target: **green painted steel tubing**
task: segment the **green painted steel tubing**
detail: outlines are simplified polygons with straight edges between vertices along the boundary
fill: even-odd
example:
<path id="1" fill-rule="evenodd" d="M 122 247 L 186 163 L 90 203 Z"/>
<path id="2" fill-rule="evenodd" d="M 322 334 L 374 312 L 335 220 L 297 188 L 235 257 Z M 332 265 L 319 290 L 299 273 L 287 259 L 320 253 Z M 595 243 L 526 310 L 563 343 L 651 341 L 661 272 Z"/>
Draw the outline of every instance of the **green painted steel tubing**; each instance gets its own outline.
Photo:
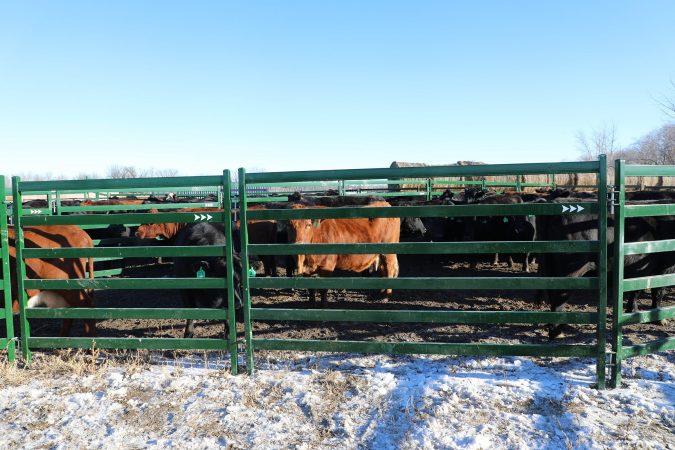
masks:
<path id="1" fill-rule="evenodd" d="M 624 243 L 624 256 L 639 254 L 655 253 L 675 251 L 675 238 L 670 240 L 649 241 L 643 242 Z"/>
<path id="2" fill-rule="evenodd" d="M 240 227 L 240 246 L 241 250 L 240 255 L 242 263 L 242 289 L 245 345 L 247 373 L 251 374 L 254 373 L 253 347 L 252 338 L 251 305 L 250 285 L 251 279 L 249 276 L 248 235 L 248 226 Z M 247 185 L 247 174 L 245 168 L 239 168 L 238 172 L 240 211 L 240 219 L 241 223 L 248 223 L 247 193 L 246 189 Z"/>
<path id="3" fill-rule="evenodd" d="M 646 323 L 670 319 L 675 317 L 675 307 L 668 307 L 666 308 L 662 308 L 636 312 L 632 313 L 623 313 L 620 322 L 623 326 L 631 324 Z"/>
<path id="4" fill-rule="evenodd" d="M 29 318 L 38 319 L 63 319 L 67 318 L 78 319 L 97 319 L 101 320 L 124 319 L 168 319 L 183 320 L 187 319 L 204 320 L 227 320 L 227 310 L 222 309 L 188 308 L 31 308 L 26 311 Z"/>
<path id="5" fill-rule="evenodd" d="M 544 174 L 553 172 L 561 174 L 582 172 L 587 173 L 598 173 L 599 165 L 597 161 L 591 162 L 545 163 L 509 164 L 460 166 L 439 166 L 423 167 L 332 170 L 281 172 L 247 173 L 247 183 L 319 181 L 359 179 L 404 178 L 429 178 L 453 176 L 469 176 L 510 175 L 517 174 L 521 175 Z"/>
<path id="6" fill-rule="evenodd" d="M 675 337 L 671 337 L 636 345 L 624 346 L 622 352 L 622 357 L 623 359 L 636 356 L 643 355 L 675 349 Z"/>
<path id="7" fill-rule="evenodd" d="M 63 290 L 96 289 L 226 289 L 225 279 L 213 278 L 119 278 L 117 279 L 39 279 L 25 279 L 24 287 L 28 289 Z"/>
<path id="8" fill-rule="evenodd" d="M 26 208 L 22 209 L 23 214 L 28 215 L 50 215 L 52 214 L 52 210 L 48 208 Z"/>
<path id="9" fill-rule="evenodd" d="M 126 257 L 165 257 L 188 256 L 221 256 L 225 246 L 177 246 L 167 247 L 152 246 L 148 247 L 106 247 L 84 248 L 33 248 L 24 250 L 24 258 L 77 258 L 92 257 L 96 258 L 115 257 L 119 258 Z"/>
<path id="10" fill-rule="evenodd" d="M 185 186 L 194 187 L 222 185 L 222 176 L 195 176 L 193 177 L 172 177 L 150 178 L 120 179 L 98 179 L 76 180 L 48 181 L 37 181 L 21 182 L 18 188 L 24 193 L 28 193 L 38 191 L 48 191 L 55 190 L 62 191 L 66 190 L 83 191 L 124 191 L 149 187 L 156 189 Z"/>
<path id="11" fill-rule="evenodd" d="M 95 276 L 96 278 L 101 277 L 112 276 L 119 275 L 122 273 L 123 269 L 109 269 L 107 270 L 95 271 Z"/>
<path id="12" fill-rule="evenodd" d="M 625 176 L 645 176 L 649 177 L 668 176 L 675 176 L 675 166 L 671 165 L 632 165 L 626 165 L 625 170 Z"/>
<path id="13" fill-rule="evenodd" d="M 266 350 L 284 350 L 334 352 L 383 353 L 398 354 L 426 354 L 488 356 L 531 356 L 590 357 L 596 355 L 596 346 L 592 345 L 530 344 L 448 343 L 396 342 L 352 341 L 335 340 L 331 341 L 313 340 L 293 340 L 253 339 L 253 344 L 257 349 Z"/>
<path id="14" fill-rule="evenodd" d="M 159 204 L 155 203 L 141 204 L 102 205 L 82 206 L 60 207 L 61 212 L 103 212 L 129 210 L 146 210 L 155 209 L 159 210 L 166 209 L 197 208 L 204 208 L 208 207 L 217 208 L 221 206 L 216 202 L 206 202 L 202 203 L 179 203 Z"/>
<path id="15" fill-rule="evenodd" d="M 22 221 L 22 225 L 81 225 L 104 224 L 149 223 L 189 223 L 207 221 L 200 216 L 212 215 L 208 222 L 222 222 L 224 218 L 224 212 L 202 212 L 198 213 L 186 212 L 177 212 L 173 213 L 159 213 L 155 214 L 149 213 L 96 214 L 86 215 L 50 216 L 25 216 Z"/>
<path id="16" fill-rule="evenodd" d="M 347 244 L 249 244 L 249 255 L 284 255 L 307 254 L 452 254 L 475 253 L 524 253 L 528 252 L 547 253 L 593 253 L 598 251 L 599 246 L 597 241 L 514 241 L 509 242 L 483 241 L 479 242 L 433 242 L 415 243 L 411 242 L 399 243 L 369 243 Z"/>
<path id="17" fill-rule="evenodd" d="M 23 228 L 23 213 L 22 208 L 13 208 L 13 221 L 15 233 L 15 251 L 16 285 L 17 290 L 15 293 L 19 306 L 19 317 L 22 355 L 27 364 L 31 363 L 32 357 L 28 342 L 30 335 L 30 327 L 25 313 L 27 300 L 27 294 L 24 282 L 26 278 L 26 271 L 25 262 L 23 258 L 23 251 L 25 246 L 25 242 Z M 19 188 L 20 182 L 20 178 L 15 176 L 12 180 L 13 204 L 18 205 L 22 204 L 22 194 Z"/>
<path id="18" fill-rule="evenodd" d="M 658 216 L 675 215 L 675 203 L 668 204 L 661 204 L 639 205 L 625 205 L 625 217 L 647 217 Z"/>
<path id="19" fill-rule="evenodd" d="M 623 280 L 623 289 L 625 292 L 642 290 L 653 288 L 666 287 L 675 285 L 675 274 L 668 274 L 664 275 L 652 276 L 626 279 Z"/>
<path id="20" fill-rule="evenodd" d="M 593 277 L 576 278 L 568 277 L 451 277 L 378 278 L 346 277 L 331 278 L 299 277 L 289 278 L 285 277 L 253 278 L 249 280 L 250 287 L 257 288 L 296 288 L 319 289 L 382 289 L 389 288 L 398 290 L 421 289 L 463 289 L 496 290 L 521 289 L 526 290 L 549 289 L 597 289 L 597 278 Z"/>
<path id="21" fill-rule="evenodd" d="M 87 349 L 92 348 L 125 349 L 192 350 L 227 350 L 227 341 L 220 339 L 186 338 L 80 338 L 70 337 L 64 338 L 42 337 L 32 337 L 28 339 L 28 345 L 34 348 L 80 348 Z"/>
<path id="22" fill-rule="evenodd" d="M 502 324 L 538 324 L 542 323 L 559 324 L 595 324 L 597 320 L 597 313 L 552 312 L 528 311 L 425 311 L 407 310 L 335 310 L 331 309 L 315 310 L 309 309 L 305 310 L 273 308 L 251 308 L 252 318 L 256 320 L 267 320 L 332 321 L 358 322 L 417 323 L 437 323 L 470 324 L 479 323 Z"/>
<path id="23" fill-rule="evenodd" d="M 563 213 L 562 204 L 548 203 L 549 204 L 471 205 L 453 205 L 386 207 L 351 207 L 321 208 L 281 209 L 247 210 L 248 220 L 277 220 L 300 219 L 345 218 L 421 217 L 455 217 L 488 216 L 546 215 L 559 215 Z M 582 206 L 585 214 L 595 214 L 598 210 L 597 203 L 577 202 L 564 205 Z"/>
<path id="24" fill-rule="evenodd" d="M 2 305 L 2 316 L 5 320 L 5 342 L 1 346 L 7 350 L 8 361 L 12 364 L 15 360 L 16 354 L 16 344 L 14 340 L 14 326 L 12 314 L 8 312 L 12 311 L 12 302 L 10 272 L 10 263 L 8 239 L 8 221 L 5 186 L 5 177 L 0 174 L 0 268 L 0 275 L 2 286 L 0 289 L 3 293 L 4 301 Z"/>
<path id="25" fill-rule="evenodd" d="M 624 274 L 625 225 L 626 206 L 625 201 L 625 160 L 615 160 L 615 188 L 618 192 L 616 208 L 614 219 L 614 247 L 613 270 L 613 293 L 612 304 L 613 308 L 612 329 L 612 359 L 610 379 L 611 387 L 615 388 L 621 386 L 621 372 L 623 349 L 623 336 L 621 322 L 623 320 Z"/>
<path id="26" fill-rule="evenodd" d="M 598 211 L 597 222 L 599 247 L 597 257 L 598 268 L 597 295 L 597 312 L 598 310 L 596 333 L 597 340 L 596 357 L 596 377 L 598 389 L 605 389 L 606 385 L 606 375 L 607 356 L 606 352 L 607 330 L 607 306 L 608 284 L 607 278 L 608 268 L 608 238 L 607 234 L 608 222 L 608 217 L 607 164 L 606 155 L 600 154 L 598 163 L 600 168 L 597 180 L 597 190 L 600 207 Z"/>
<path id="27" fill-rule="evenodd" d="M 7 309 L 5 308 L 1 309 L 0 310 L 0 319 L 4 319 L 7 318 Z"/>

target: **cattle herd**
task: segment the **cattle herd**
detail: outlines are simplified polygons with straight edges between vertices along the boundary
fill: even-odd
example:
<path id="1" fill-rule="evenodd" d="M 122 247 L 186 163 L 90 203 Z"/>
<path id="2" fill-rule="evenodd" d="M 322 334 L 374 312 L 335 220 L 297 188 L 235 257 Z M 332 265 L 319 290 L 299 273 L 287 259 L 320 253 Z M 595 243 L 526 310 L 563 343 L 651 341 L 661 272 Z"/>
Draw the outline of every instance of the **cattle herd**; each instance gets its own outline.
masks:
<path id="1" fill-rule="evenodd" d="M 247 222 L 249 243 L 385 243 L 408 242 L 541 241 L 554 240 L 567 241 L 598 239 L 597 216 L 582 213 L 544 216 L 454 217 L 421 217 L 354 219 L 257 220 Z M 382 207 L 398 206 L 554 203 L 563 205 L 598 201 L 596 193 L 557 189 L 539 193 L 498 192 L 476 189 L 466 189 L 458 192 L 448 191 L 432 200 L 424 201 L 412 196 L 389 197 L 320 195 L 306 196 L 296 193 L 286 202 L 271 202 L 252 205 L 248 209 L 285 209 L 343 207 Z M 93 239 L 126 237 L 132 245 L 157 245 L 156 239 L 162 238 L 162 245 L 225 245 L 225 231 L 222 223 L 184 223 L 145 224 L 135 227 L 112 225 L 102 230 L 83 230 L 75 225 L 24 227 L 26 248 L 53 247 L 93 247 Z M 399 261 L 396 254 L 376 255 L 298 255 L 294 257 L 262 256 L 261 260 L 265 276 L 277 276 L 277 266 L 285 270 L 286 276 L 329 276 L 335 271 L 395 278 L 399 275 Z M 460 256 L 474 268 L 478 263 L 496 264 L 500 258 L 513 268 L 525 272 L 537 271 L 541 277 L 579 277 L 593 274 L 598 269 L 594 254 L 549 253 L 525 254 L 490 255 L 470 254 Z M 28 278 L 86 278 L 94 276 L 92 258 L 72 258 L 55 263 L 29 258 L 26 265 Z M 626 220 L 625 242 L 675 239 L 675 216 L 632 218 Z M 625 257 L 625 278 L 675 273 L 675 252 L 663 252 Z M 93 291 L 33 291 L 28 291 L 28 307 L 94 306 Z M 225 277 L 225 259 L 216 257 L 178 257 L 173 259 L 173 276 L 183 278 L 192 276 Z M 185 307 L 219 308 L 227 305 L 221 290 L 184 290 L 180 294 Z M 116 198 L 98 201 L 61 200 L 63 206 L 121 205 L 119 212 L 124 212 L 124 205 L 147 203 L 167 204 L 178 201 L 173 194 L 162 198 Z M 675 203 L 675 191 L 628 191 L 628 203 Z M 237 211 L 233 210 L 235 294 L 237 306 L 242 305 L 241 278 L 242 263 L 238 257 L 240 224 Z M 538 293 L 540 300 L 549 302 L 552 311 L 560 311 L 571 293 L 558 289 Z M 657 307 L 665 294 L 666 288 L 651 289 L 652 307 Z M 637 292 L 627 294 L 626 308 L 637 311 Z M 14 231 L 9 227 L 11 267 L 15 268 Z M 180 203 L 218 202 L 215 197 L 180 199 Z M 23 203 L 24 208 L 49 207 L 42 199 Z M 197 207 L 161 211 L 205 212 L 218 209 Z M 610 216 L 608 234 L 610 260 L 613 238 L 613 222 Z M 85 328 L 86 335 L 95 335 L 94 321 L 86 321 Z M 193 324 L 189 321 L 184 332 L 186 337 L 194 336 Z M 559 327 L 550 327 L 549 337 L 554 339 L 560 332 Z M 327 307 L 327 293 L 321 290 L 321 307 Z M 65 321 L 61 335 L 70 333 L 70 323 Z M 380 292 L 385 299 L 392 294 L 390 289 Z M 314 303 L 315 292 L 309 291 L 309 300 Z M 12 273 L 13 285 L 16 293 L 16 274 Z"/>

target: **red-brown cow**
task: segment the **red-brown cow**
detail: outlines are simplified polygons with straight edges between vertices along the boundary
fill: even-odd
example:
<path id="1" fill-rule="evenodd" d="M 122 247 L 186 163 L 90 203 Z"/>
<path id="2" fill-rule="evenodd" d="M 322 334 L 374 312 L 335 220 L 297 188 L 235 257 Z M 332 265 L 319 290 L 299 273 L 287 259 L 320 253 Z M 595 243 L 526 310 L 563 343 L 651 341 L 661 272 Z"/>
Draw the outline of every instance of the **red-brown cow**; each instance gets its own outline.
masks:
<path id="1" fill-rule="evenodd" d="M 85 231 L 74 225 L 54 225 L 27 227 L 23 228 L 25 248 L 93 248 L 93 242 Z M 93 258 L 25 258 L 26 274 L 27 279 L 81 279 L 94 277 Z M 49 307 L 53 308 L 64 307 L 94 307 L 93 291 L 89 289 L 77 290 L 49 290 L 27 289 L 28 300 L 27 307 Z M 15 231 L 13 227 L 8 228 L 11 277 L 13 298 L 12 307 L 14 314 L 19 312 L 17 289 L 15 237 Z M 95 336 L 95 320 L 84 320 L 84 331 L 87 336 Z M 72 319 L 64 319 L 61 332 L 61 336 L 69 336 L 72 324 Z"/>
<path id="2" fill-rule="evenodd" d="M 323 243 L 398 243 L 400 236 L 400 218 L 358 218 L 354 219 L 327 219 L 317 220 L 305 219 L 289 221 L 289 242 L 294 243 L 318 244 Z M 344 254 L 342 255 L 297 255 L 297 266 L 298 274 L 306 276 L 317 274 L 321 276 L 329 276 L 335 269 L 354 272 L 362 272 L 373 266 L 380 271 L 381 275 L 388 278 L 397 278 L 399 271 L 397 254 Z M 390 207 L 389 203 L 382 201 L 376 201 L 364 206 L 371 207 Z M 321 290 L 322 308 L 327 305 L 327 290 Z M 392 289 L 385 289 L 381 291 L 386 297 L 392 294 Z M 314 292 L 310 289 L 310 301 L 314 302 Z M 294 205 L 293 209 L 306 207 L 301 205 Z"/>

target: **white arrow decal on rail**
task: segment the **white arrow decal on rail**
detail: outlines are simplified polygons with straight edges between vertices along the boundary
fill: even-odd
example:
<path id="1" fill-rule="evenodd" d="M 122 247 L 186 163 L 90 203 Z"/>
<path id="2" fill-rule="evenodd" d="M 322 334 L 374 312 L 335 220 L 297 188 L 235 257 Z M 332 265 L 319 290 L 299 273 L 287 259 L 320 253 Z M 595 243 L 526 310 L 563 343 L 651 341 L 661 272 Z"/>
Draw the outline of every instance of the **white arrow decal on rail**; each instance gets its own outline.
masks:
<path id="1" fill-rule="evenodd" d="M 38 209 L 33 209 L 29 211 L 31 212 L 29 213 L 34 214 L 39 214 L 42 212 Z"/>
<path id="2" fill-rule="evenodd" d="M 571 205 L 570 208 L 570 212 L 576 212 L 576 207 L 573 205 Z"/>
<path id="3" fill-rule="evenodd" d="M 194 219 L 195 221 L 199 220 L 199 215 L 197 214 L 194 215 Z"/>
<path id="4" fill-rule="evenodd" d="M 212 218 L 213 217 L 209 214 L 207 214 L 207 220 L 211 220 Z"/>
<path id="5" fill-rule="evenodd" d="M 569 211 L 569 209 L 566 205 L 562 205 L 562 211 L 563 213 Z"/>
<path id="6" fill-rule="evenodd" d="M 579 205 L 577 205 L 577 212 L 580 212 L 585 209 L 585 208 Z"/>

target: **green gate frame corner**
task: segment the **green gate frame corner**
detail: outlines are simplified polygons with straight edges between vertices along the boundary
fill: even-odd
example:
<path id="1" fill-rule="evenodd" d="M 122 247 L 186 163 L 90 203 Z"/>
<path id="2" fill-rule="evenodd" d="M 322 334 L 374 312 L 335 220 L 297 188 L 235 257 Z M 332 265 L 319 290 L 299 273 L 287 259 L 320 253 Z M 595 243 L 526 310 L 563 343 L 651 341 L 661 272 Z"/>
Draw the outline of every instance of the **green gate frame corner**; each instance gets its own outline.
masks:
<path id="1" fill-rule="evenodd" d="M 630 346 L 623 346 L 623 326 L 667 319 L 675 317 L 675 306 L 667 307 L 632 313 L 624 313 L 624 305 L 623 298 L 626 291 L 641 290 L 650 287 L 675 286 L 675 274 L 651 276 L 627 280 L 624 276 L 624 257 L 631 254 L 645 254 L 669 251 L 675 251 L 675 239 L 642 243 L 625 243 L 625 222 L 627 218 L 671 215 L 675 214 L 675 204 L 639 205 L 626 205 L 625 199 L 626 189 L 625 178 L 631 176 L 675 176 L 675 166 L 641 165 L 626 164 L 625 160 L 615 160 L 615 188 L 618 195 L 615 212 L 614 223 L 613 300 L 611 375 L 610 385 L 614 388 L 621 386 L 621 369 L 623 360 L 630 357 L 675 349 L 675 336 Z"/>
<path id="2" fill-rule="evenodd" d="M 282 220 L 295 219 L 377 217 L 432 217 L 502 215 L 558 215 L 564 213 L 558 204 L 415 206 L 381 208 L 351 207 L 308 209 L 248 210 L 247 189 L 249 185 L 348 180 L 426 178 L 449 176 L 513 175 L 564 173 L 597 173 L 598 203 L 579 202 L 589 214 L 597 214 L 599 231 L 598 241 L 476 242 L 333 244 L 249 244 L 246 227 L 240 227 L 247 373 L 254 373 L 254 349 L 279 350 L 472 355 L 583 356 L 596 358 L 597 387 L 603 389 L 606 381 L 607 229 L 607 167 L 605 154 L 596 162 L 548 163 L 457 166 L 252 173 L 238 169 L 240 218 L 243 224 L 251 220 Z M 250 255 L 286 255 L 335 253 L 354 254 L 385 253 L 410 254 L 463 253 L 492 253 L 496 251 L 523 251 L 596 253 L 599 266 L 598 276 L 589 278 L 499 277 L 474 279 L 461 277 L 376 279 L 350 278 L 257 278 L 249 276 L 248 259 Z M 597 291 L 598 309 L 596 313 L 544 312 L 534 311 L 441 311 L 369 310 L 324 310 L 252 308 L 250 288 L 290 288 L 383 288 L 406 289 L 434 288 L 443 289 L 538 289 L 542 288 L 577 289 L 592 289 Z M 477 344 L 364 341 L 333 341 L 278 339 L 255 339 L 251 325 L 253 319 L 268 320 L 458 323 L 570 323 L 595 325 L 597 341 L 595 345 L 567 344 Z"/>
<path id="3" fill-rule="evenodd" d="M 0 271 L 4 302 L 0 312 L 4 318 L 6 331 L 5 336 L 0 337 L 0 347 L 6 349 L 8 361 L 14 363 L 16 356 L 16 343 L 14 333 L 14 328 L 12 308 L 12 300 L 11 289 L 9 244 L 8 233 L 9 226 L 6 199 L 5 177 L 0 174 L 0 259 L 2 267 Z"/>
<path id="4" fill-rule="evenodd" d="M 22 207 L 13 208 L 16 239 L 17 296 L 19 300 L 22 354 L 27 363 L 31 362 L 31 348 L 89 348 L 166 349 L 205 350 L 229 350 L 231 359 L 231 373 L 238 373 L 236 326 L 234 303 L 234 281 L 232 244 L 231 195 L 223 195 L 224 212 L 211 212 L 212 219 L 199 219 L 191 212 L 138 213 L 138 205 L 117 205 L 110 207 L 75 207 L 53 213 L 40 211 L 38 215 L 25 215 Z M 76 225 L 84 228 L 100 225 L 140 223 L 190 223 L 199 220 L 223 223 L 226 234 L 225 246 L 119 247 L 70 248 L 25 248 L 23 227 L 46 225 Z M 225 279 L 211 278 L 139 278 L 56 280 L 26 278 L 25 258 L 86 258 L 104 259 L 131 257 L 156 257 L 160 256 L 225 256 L 227 267 Z M 26 309 L 26 289 L 43 289 L 74 290 L 86 288 L 101 289 L 227 289 L 227 310 L 199 308 L 83 308 Z M 28 319 L 173 319 L 228 320 L 228 339 L 214 338 L 129 338 L 31 337 Z M 219 176 L 118 179 L 101 179 L 31 182 L 21 182 L 20 177 L 13 177 L 13 205 L 21 205 L 24 192 L 60 192 L 71 190 L 82 192 L 134 189 L 158 189 L 179 186 L 215 186 L 227 193 L 231 192 L 230 171 L 225 169 Z M 64 215 L 63 212 L 125 210 L 117 214 Z M 172 204 L 172 209 L 193 205 Z"/>

